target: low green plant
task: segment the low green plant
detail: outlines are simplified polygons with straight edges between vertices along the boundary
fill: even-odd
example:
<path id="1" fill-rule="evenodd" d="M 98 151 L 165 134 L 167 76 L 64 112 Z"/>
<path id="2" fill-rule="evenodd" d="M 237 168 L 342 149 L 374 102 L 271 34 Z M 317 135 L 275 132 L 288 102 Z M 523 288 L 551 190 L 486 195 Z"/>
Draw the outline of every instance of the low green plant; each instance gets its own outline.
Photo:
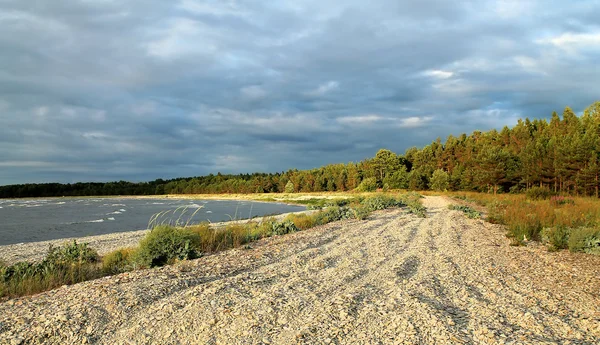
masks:
<path id="1" fill-rule="evenodd" d="M 315 225 L 314 219 L 310 215 L 304 214 L 291 214 L 286 217 L 284 221 L 289 221 L 295 224 L 297 228 L 301 230 L 305 230 L 311 228 Z"/>
<path id="2" fill-rule="evenodd" d="M 355 218 L 359 220 L 363 220 L 367 219 L 371 212 L 367 207 L 360 205 L 358 205 L 351 208 Z"/>
<path id="3" fill-rule="evenodd" d="M 369 211 L 381 210 L 393 207 L 398 207 L 405 206 L 404 203 L 392 197 L 384 195 L 378 195 L 376 196 L 367 198 L 362 201 L 361 204 L 364 207 Z"/>
<path id="4" fill-rule="evenodd" d="M 97 264 L 99 257 L 96 252 L 85 243 L 80 244 L 74 241 L 57 247 L 50 247 L 47 256 L 40 262 L 21 262 L 0 267 L 0 297 L 7 296 L 18 296 L 36 293 L 64 285 L 72 284 L 102 276 L 102 273 Z"/>
<path id="5" fill-rule="evenodd" d="M 590 254 L 595 254 L 600 255 L 600 228 L 588 227 L 580 227 L 572 229 L 569 237 L 568 244 L 569 250 L 572 252 L 584 252 Z"/>
<path id="6" fill-rule="evenodd" d="M 345 206 L 343 207 L 333 206 L 328 208 L 314 215 L 315 223 L 317 225 L 321 225 L 336 221 L 347 219 L 350 219 L 354 218 L 354 214 L 350 208 Z"/>
<path id="7" fill-rule="evenodd" d="M 473 219 L 477 219 L 481 218 L 481 213 L 470 207 L 465 205 L 449 205 L 448 208 L 452 210 L 455 210 L 463 212 L 468 218 Z"/>
<path id="8" fill-rule="evenodd" d="M 75 239 L 74 241 L 58 247 L 54 247 L 50 245 L 45 261 L 55 264 L 60 264 L 87 263 L 96 262 L 99 260 L 99 256 L 95 250 L 89 247 L 89 243 L 78 243 Z"/>
<path id="9" fill-rule="evenodd" d="M 110 275 L 124 272 L 129 271 L 135 268 L 135 266 L 132 260 L 135 250 L 134 248 L 122 248 L 111 252 L 103 256 L 102 261 L 102 271 L 106 274 Z"/>
<path id="10" fill-rule="evenodd" d="M 509 229 L 508 236 L 515 239 L 521 243 L 528 241 L 538 241 L 540 238 L 540 234 L 543 227 L 541 222 L 537 215 L 533 214 L 529 214 L 523 222 L 519 223 L 513 223 L 508 226 Z"/>
<path id="11" fill-rule="evenodd" d="M 160 225 L 151 230 L 140 242 L 139 246 L 133 258 L 136 263 L 143 267 L 153 267 L 160 266 L 171 263 L 177 260 L 193 259 L 199 256 L 197 249 L 200 245 L 200 238 L 197 233 L 186 229 L 167 225 Z"/>
<path id="12" fill-rule="evenodd" d="M 547 245 L 549 251 L 555 251 L 568 248 L 570 234 L 571 230 L 567 227 L 563 225 L 559 225 L 554 227 L 548 227 L 543 229 L 540 234 L 541 241 Z"/>
<path id="13" fill-rule="evenodd" d="M 533 200 L 544 200 L 549 199 L 553 196 L 557 194 L 556 193 L 552 191 L 547 187 L 533 187 L 528 190 L 527 189 L 526 195 L 528 199 Z"/>
<path id="14" fill-rule="evenodd" d="M 289 221 L 286 221 L 282 222 L 278 222 L 272 223 L 271 233 L 274 235 L 283 235 L 296 232 L 300 230 L 293 222 Z"/>

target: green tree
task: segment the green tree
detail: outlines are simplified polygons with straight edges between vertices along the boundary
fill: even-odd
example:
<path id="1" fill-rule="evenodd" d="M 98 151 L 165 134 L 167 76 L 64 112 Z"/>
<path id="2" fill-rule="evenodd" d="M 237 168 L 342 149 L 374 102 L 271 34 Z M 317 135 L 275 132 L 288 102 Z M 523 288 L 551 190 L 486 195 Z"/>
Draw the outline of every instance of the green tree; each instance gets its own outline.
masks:
<path id="1" fill-rule="evenodd" d="M 449 185 L 449 174 L 441 169 L 436 169 L 432 175 L 431 180 L 431 189 L 433 190 L 440 191 L 444 191 L 448 189 Z"/>
<path id="2" fill-rule="evenodd" d="M 292 181 L 288 181 L 286 185 L 285 186 L 285 193 L 294 193 L 295 189 L 294 184 L 293 185 Z"/>

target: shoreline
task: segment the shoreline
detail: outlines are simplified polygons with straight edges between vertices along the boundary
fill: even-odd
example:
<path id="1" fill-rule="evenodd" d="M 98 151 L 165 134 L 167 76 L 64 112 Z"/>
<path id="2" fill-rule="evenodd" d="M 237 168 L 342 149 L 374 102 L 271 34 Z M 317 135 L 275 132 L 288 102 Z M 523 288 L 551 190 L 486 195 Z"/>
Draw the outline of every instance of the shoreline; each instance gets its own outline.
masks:
<path id="1" fill-rule="evenodd" d="M 4 245 L 0 245 L 0 260 L 4 261 L 8 266 L 22 261 L 35 262 L 43 259 L 47 253 L 50 245 L 55 246 L 59 246 L 65 243 L 75 240 L 81 243 L 89 243 L 89 246 L 97 251 L 99 255 L 103 255 L 117 249 L 137 246 L 139 242 L 150 230 L 149 229 L 110 233 L 108 234 L 66 238 L 34 242 Z M 260 221 L 264 218 L 274 218 L 279 221 L 291 214 L 310 214 L 316 212 L 316 210 L 303 210 L 305 211 L 290 212 L 277 215 L 222 222 L 211 223 L 212 227 L 220 228 L 229 224 L 244 223 L 255 221 Z"/>

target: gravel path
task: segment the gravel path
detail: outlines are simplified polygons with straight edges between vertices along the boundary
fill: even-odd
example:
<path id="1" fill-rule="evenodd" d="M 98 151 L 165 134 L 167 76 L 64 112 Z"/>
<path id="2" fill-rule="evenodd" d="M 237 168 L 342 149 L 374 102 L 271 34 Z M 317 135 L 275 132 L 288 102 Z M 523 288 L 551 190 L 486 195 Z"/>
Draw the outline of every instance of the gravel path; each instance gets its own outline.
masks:
<path id="1" fill-rule="evenodd" d="M 239 344 L 597 344 L 600 337 L 600 258 L 588 255 L 575 255 L 567 252 L 549 253 L 539 246 L 510 247 L 501 227 L 478 220 L 469 220 L 460 212 L 447 210 L 448 201 L 441 197 L 426 197 L 424 201 L 429 217 L 421 220 L 401 209 L 377 212 L 369 220 L 337 222 L 299 233 L 267 239 L 253 244 L 251 249 L 236 249 L 174 266 L 134 272 L 62 288 L 35 296 L 0 303 L 0 343 L 15 344 Z"/>

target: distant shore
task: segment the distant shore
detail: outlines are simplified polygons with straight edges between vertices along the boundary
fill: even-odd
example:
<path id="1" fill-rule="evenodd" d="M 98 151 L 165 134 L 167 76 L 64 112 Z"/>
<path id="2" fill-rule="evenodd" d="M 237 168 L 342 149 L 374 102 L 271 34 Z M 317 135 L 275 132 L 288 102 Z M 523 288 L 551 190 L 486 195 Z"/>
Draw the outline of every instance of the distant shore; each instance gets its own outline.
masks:
<path id="1" fill-rule="evenodd" d="M 26 261 L 32 262 L 43 259 L 47 253 L 50 246 L 59 246 L 65 243 L 75 240 L 81 243 L 89 243 L 90 247 L 95 249 L 101 256 L 116 249 L 138 246 L 139 241 L 151 230 L 136 230 L 134 231 L 118 232 L 114 233 L 81 237 L 73 237 L 53 240 L 34 242 L 5 245 L 0 246 L 0 259 L 8 264 L 13 264 L 17 262 Z M 233 223 L 244 223 L 252 221 L 259 221 L 264 217 L 254 217 L 256 218 L 225 222 L 219 222 L 210 224 L 214 227 L 221 227 Z M 283 219 L 290 214 L 294 214 L 311 213 L 316 211 L 307 210 L 307 211 L 292 212 L 267 217 L 279 220 Z"/>

